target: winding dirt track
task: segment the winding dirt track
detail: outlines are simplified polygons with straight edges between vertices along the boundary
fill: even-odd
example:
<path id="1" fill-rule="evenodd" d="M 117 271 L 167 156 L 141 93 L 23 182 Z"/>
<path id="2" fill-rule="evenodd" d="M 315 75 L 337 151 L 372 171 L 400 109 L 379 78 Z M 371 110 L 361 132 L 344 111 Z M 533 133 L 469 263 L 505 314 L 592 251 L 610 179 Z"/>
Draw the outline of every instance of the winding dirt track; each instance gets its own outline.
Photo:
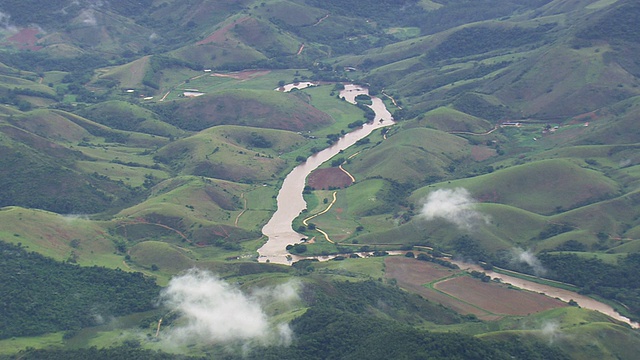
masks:
<path id="1" fill-rule="evenodd" d="M 324 214 L 329 211 L 336 201 L 337 199 L 337 190 L 332 193 L 333 198 L 331 202 L 326 209 L 303 220 L 303 224 L 308 227 L 308 220 L 312 219 L 323 214 Z M 328 234 L 324 231 L 318 228 L 316 228 L 316 230 L 323 234 L 326 240 L 331 243 L 336 243 L 330 239 Z"/>

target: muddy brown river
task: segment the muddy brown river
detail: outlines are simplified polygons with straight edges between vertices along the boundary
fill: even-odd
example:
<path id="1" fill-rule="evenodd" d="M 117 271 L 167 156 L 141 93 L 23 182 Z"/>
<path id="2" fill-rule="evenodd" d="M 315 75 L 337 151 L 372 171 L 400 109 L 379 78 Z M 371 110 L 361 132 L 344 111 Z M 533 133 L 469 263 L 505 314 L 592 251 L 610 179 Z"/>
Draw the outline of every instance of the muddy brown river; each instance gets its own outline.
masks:
<path id="1" fill-rule="evenodd" d="M 286 249 L 286 245 L 300 243 L 304 235 L 293 230 L 292 225 L 293 220 L 307 207 L 302 195 L 307 177 L 311 172 L 343 150 L 353 145 L 359 140 L 367 136 L 374 130 L 394 124 L 392 116 L 381 99 L 372 96 L 372 109 L 376 115 L 373 122 L 345 135 L 331 146 L 311 156 L 303 163 L 294 168 L 285 179 L 277 197 L 277 210 L 269 221 L 262 229 L 263 234 L 268 237 L 268 241 L 258 250 L 259 255 L 258 262 L 269 262 L 290 265 L 297 260 L 309 258 L 289 254 Z M 581 307 L 600 312 L 635 328 L 640 328 L 640 324 L 621 315 L 610 306 L 589 297 L 571 291 L 537 283 L 511 276 L 484 270 L 477 265 L 454 261 L 460 268 L 484 272 L 492 278 L 496 278 L 519 288 L 544 294 L 568 302 L 573 299 Z M 339 95 L 355 105 L 355 97 L 360 94 L 369 94 L 367 89 L 356 85 L 348 84 Z M 332 259 L 328 257 L 317 257 L 320 261 Z"/>
<path id="2" fill-rule="evenodd" d="M 370 107 L 375 113 L 374 121 L 346 134 L 331 146 L 311 156 L 303 163 L 294 168 L 285 178 L 277 197 L 277 210 L 262 230 L 263 234 L 268 237 L 268 242 L 259 249 L 259 262 L 268 262 L 284 264 L 292 264 L 287 256 L 286 245 L 300 243 L 304 235 L 293 230 L 292 222 L 307 206 L 302 194 L 306 181 L 307 176 L 314 170 L 337 154 L 342 150 L 346 149 L 370 134 L 374 130 L 394 124 L 392 116 L 381 99 L 372 96 L 372 103 Z M 340 94 L 347 101 L 355 104 L 355 97 L 360 94 L 368 94 L 368 89 L 348 83 Z M 290 258 L 294 260 L 299 258 Z"/>
<path id="3" fill-rule="evenodd" d="M 474 270 L 485 273 L 492 278 L 500 279 L 503 283 L 507 283 L 522 289 L 545 294 L 546 295 L 567 302 L 574 300 L 580 307 L 597 311 L 618 320 L 628 324 L 635 329 L 640 328 L 640 324 L 631 320 L 615 311 L 612 307 L 587 296 L 571 291 L 522 279 L 516 277 L 485 270 L 478 265 L 466 263 L 458 261 L 451 261 L 462 269 Z"/>

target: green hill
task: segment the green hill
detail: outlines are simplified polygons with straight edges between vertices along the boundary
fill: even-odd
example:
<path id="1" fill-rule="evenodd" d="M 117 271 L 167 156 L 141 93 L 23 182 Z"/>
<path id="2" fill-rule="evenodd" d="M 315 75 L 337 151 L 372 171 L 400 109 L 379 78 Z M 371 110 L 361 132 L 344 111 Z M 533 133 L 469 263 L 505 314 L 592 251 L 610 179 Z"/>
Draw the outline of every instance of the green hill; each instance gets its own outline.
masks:
<path id="1" fill-rule="evenodd" d="M 209 94 L 192 99 L 172 102 L 158 105 L 154 108 L 169 123 L 185 130 L 198 131 L 217 125 L 238 125 L 295 131 L 310 130 L 331 124 L 332 120 L 329 116 L 292 95 L 279 93 L 272 90 L 234 90 Z"/>
<path id="2" fill-rule="evenodd" d="M 409 126 L 406 130 L 395 133 L 386 140 L 369 150 L 353 158 L 346 167 L 357 178 L 369 178 L 377 176 L 404 183 L 419 183 L 433 179 L 443 178 L 448 175 L 448 168 L 455 162 L 461 162 L 470 155 L 471 148 L 465 139 L 452 135 L 426 128 L 413 128 Z"/>
<path id="3" fill-rule="evenodd" d="M 461 187 L 468 189 L 476 199 L 482 202 L 488 202 L 506 204 L 537 213 L 547 215 L 571 209 L 609 198 L 619 194 L 619 188 L 616 183 L 599 172 L 583 168 L 570 161 L 558 159 L 539 161 L 508 168 L 484 175 L 469 179 L 463 179 L 449 182 L 442 187 L 450 188 Z M 411 195 L 416 199 L 423 197 L 431 190 L 427 188 L 422 188 Z"/>

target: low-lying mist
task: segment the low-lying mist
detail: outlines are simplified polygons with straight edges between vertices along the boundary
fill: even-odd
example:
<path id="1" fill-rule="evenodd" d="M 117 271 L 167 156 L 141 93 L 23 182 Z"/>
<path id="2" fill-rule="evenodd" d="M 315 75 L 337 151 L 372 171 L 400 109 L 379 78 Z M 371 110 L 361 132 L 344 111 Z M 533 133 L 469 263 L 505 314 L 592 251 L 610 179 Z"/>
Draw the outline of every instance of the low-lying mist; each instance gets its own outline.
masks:
<path id="1" fill-rule="evenodd" d="M 425 200 L 420 215 L 427 220 L 433 220 L 439 218 L 455 224 L 459 229 L 469 230 L 480 224 L 489 222 L 489 217 L 475 210 L 475 206 L 477 202 L 465 188 L 456 188 L 454 189 L 439 189 L 431 192 Z"/>
<path id="2" fill-rule="evenodd" d="M 160 301 L 171 313 L 176 312 L 181 316 L 169 327 L 162 330 L 160 340 L 168 345 L 177 346 L 191 344 L 201 345 L 238 342 L 244 346 L 259 345 L 288 345 L 292 338 L 292 331 L 287 324 L 273 322 L 265 311 L 265 305 L 274 301 L 289 303 L 298 299 L 298 283 L 291 282 L 274 287 L 255 290 L 252 294 L 245 294 L 236 286 L 228 283 L 208 271 L 193 269 L 182 275 L 172 278 L 167 287 L 162 292 Z"/>
<path id="3" fill-rule="evenodd" d="M 543 276 L 547 274 L 547 269 L 543 266 L 541 261 L 537 258 L 533 252 L 529 250 L 524 250 L 520 248 L 513 248 L 511 252 L 512 254 L 511 262 L 515 264 L 523 263 L 530 266 L 536 276 Z"/>

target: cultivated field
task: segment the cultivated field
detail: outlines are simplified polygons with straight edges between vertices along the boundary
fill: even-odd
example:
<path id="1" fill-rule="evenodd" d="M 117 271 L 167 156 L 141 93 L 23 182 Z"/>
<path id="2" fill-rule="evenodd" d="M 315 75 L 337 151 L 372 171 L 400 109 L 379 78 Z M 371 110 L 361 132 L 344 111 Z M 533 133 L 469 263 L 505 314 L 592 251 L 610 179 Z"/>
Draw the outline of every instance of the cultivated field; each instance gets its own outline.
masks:
<path id="1" fill-rule="evenodd" d="M 481 308 L 496 314 L 515 315 L 528 315 L 532 313 L 543 311 L 558 307 L 567 306 L 564 302 L 544 295 L 527 291 L 515 289 L 505 285 L 492 283 L 488 284 L 467 276 L 448 279 L 434 284 L 436 289 L 444 292 L 456 298 L 470 303 Z"/>
<path id="2" fill-rule="evenodd" d="M 326 168 L 322 169 L 318 169 L 312 172 L 309 176 L 307 181 L 308 185 L 314 189 L 320 189 L 343 188 L 351 185 L 352 181 L 350 177 L 344 172 L 338 168 Z"/>
<path id="3" fill-rule="evenodd" d="M 452 270 L 436 264 L 403 257 L 388 257 L 385 262 L 386 268 L 386 278 L 395 278 L 399 286 L 409 291 L 417 293 L 427 299 L 444 305 L 462 314 L 472 314 L 483 320 L 497 320 L 507 315 L 522 316 L 555 308 L 566 306 L 565 302 L 536 293 L 514 289 L 502 284 L 492 283 L 485 283 L 465 275 L 461 270 Z"/>

